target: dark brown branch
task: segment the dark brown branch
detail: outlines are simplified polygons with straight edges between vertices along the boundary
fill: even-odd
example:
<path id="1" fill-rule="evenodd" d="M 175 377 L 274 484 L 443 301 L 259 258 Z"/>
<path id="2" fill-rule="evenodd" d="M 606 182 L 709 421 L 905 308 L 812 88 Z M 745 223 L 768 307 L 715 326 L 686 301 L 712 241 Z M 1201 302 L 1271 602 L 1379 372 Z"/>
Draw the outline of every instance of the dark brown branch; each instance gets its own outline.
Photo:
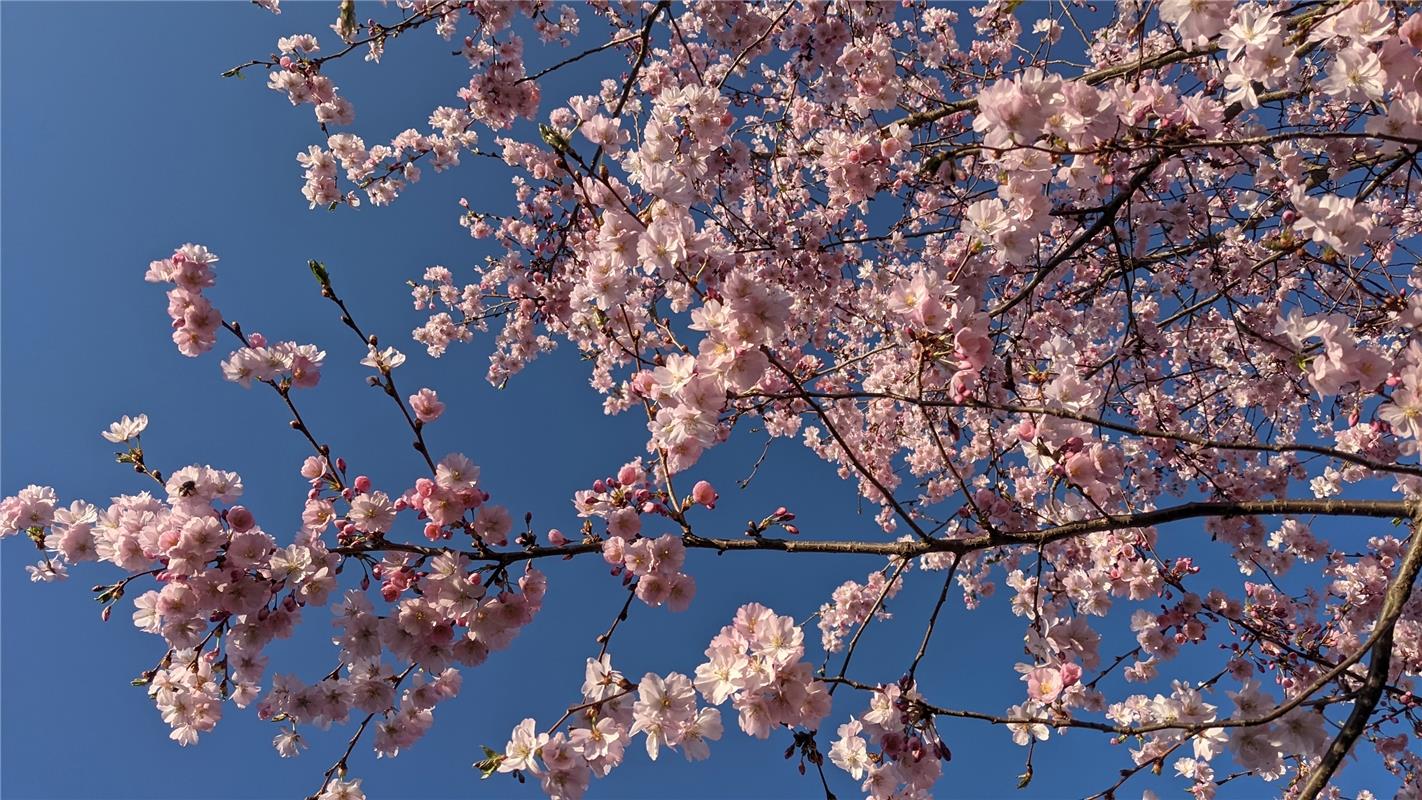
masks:
<path id="1" fill-rule="evenodd" d="M 1315 800 L 1323 790 L 1367 725 L 1386 687 L 1390 665 L 1395 625 L 1410 597 L 1422 565 L 1422 510 L 1415 516 L 1412 536 L 1396 577 L 1387 592 L 1370 640 L 1373 654 L 1367 676 L 1350 715 L 1317 766 L 1310 772 L 1308 780 L 1299 796 L 1300 800 Z"/>
<path id="2" fill-rule="evenodd" d="M 891 392 L 848 391 L 844 392 L 806 392 L 800 393 L 758 393 L 743 396 L 785 400 L 801 399 L 806 394 L 812 397 L 830 399 L 887 399 L 921 407 L 968 408 L 1069 419 L 1140 437 L 1173 440 L 1207 449 L 1281 453 L 1310 453 L 1338 459 L 1377 471 L 1407 474 L 1422 477 L 1422 467 L 1376 461 L 1357 454 L 1323 446 L 1297 443 L 1233 442 L 1213 440 L 1191 434 L 1141 428 L 1068 409 L 981 402 L 973 400 L 959 401 L 923 399 Z"/>
<path id="3" fill-rule="evenodd" d="M 1284 499 L 1224 502 L 1193 502 L 1145 512 L 1113 515 L 1065 523 L 1033 531 L 1008 532 L 951 539 L 937 538 L 915 541 L 882 541 L 786 539 L 762 536 L 727 539 L 684 537 L 684 545 L 689 548 L 724 551 L 770 551 L 883 556 L 912 558 L 935 552 L 965 554 L 998 546 L 1017 545 L 1039 545 L 1096 532 L 1142 528 L 1189 519 L 1284 515 L 1344 516 L 1399 519 L 1410 517 L 1419 504 L 1415 501 Z M 602 542 L 586 542 L 560 547 L 533 547 L 518 551 L 463 552 L 469 559 L 503 566 L 543 558 L 560 558 L 601 551 Z M 453 551 L 447 548 L 383 541 L 331 549 L 336 553 L 349 556 L 386 551 L 404 552 L 431 557 Z"/>
<path id="4" fill-rule="evenodd" d="M 954 558 L 949 568 L 938 598 L 928 620 L 924 634 L 916 654 L 907 672 L 908 676 L 911 682 L 918 666 L 925 655 L 939 615 L 946 600 L 962 556 L 958 554 Z"/>
<path id="5" fill-rule="evenodd" d="M 847 669 L 861 637 L 880 609 L 888 595 L 893 589 L 910 563 L 910 559 L 902 559 L 892 574 L 888 579 L 872 606 L 870 607 L 851 640 L 840 668 L 838 678 L 844 678 L 847 673 Z M 837 687 L 837 683 L 830 686 L 829 693 L 832 695 Z"/>

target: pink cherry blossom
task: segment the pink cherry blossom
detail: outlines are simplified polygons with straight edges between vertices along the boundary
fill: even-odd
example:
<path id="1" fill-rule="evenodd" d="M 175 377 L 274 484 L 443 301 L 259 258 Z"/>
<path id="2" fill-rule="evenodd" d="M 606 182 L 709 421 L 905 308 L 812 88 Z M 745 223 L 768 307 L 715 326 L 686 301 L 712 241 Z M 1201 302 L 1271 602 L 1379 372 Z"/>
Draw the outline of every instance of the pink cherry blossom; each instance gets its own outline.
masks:
<path id="1" fill-rule="evenodd" d="M 366 264 L 309 265 L 338 343 L 282 340 L 276 318 L 264 334 L 221 312 L 216 255 L 189 243 L 148 264 L 145 280 L 163 285 L 168 335 L 185 357 L 228 345 L 206 368 L 274 404 L 310 455 L 271 471 L 302 497 L 299 515 L 266 508 L 222 462 L 186 464 L 140 438 L 149 419 L 123 417 L 103 433 L 129 480 L 96 503 L 33 484 L 0 499 L 0 537 L 26 538 L 35 582 L 108 569 L 94 590 L 103 622 L 127 613 L 156 653 L 138 679 L 176 743 L 197 744 L 234 708 L 272 724 L 277 756 L 294 756 L 331 726 L 386 759 L 419 745 L 460 689 L 495 690 L 480 666 L 553 608 L 621 609 L 584 639 L 586 668 L 528 694 L 482 753 L 480 774 L 514 773 L 551 798 L 581 798 L 630 759 L 709 758 L 727 726 L 771 744 L 828 793 L 919 799 L 965 784 L 956 736 L 1026 758 L 1025 784 L 1060 737 L 1108 742 L 1099 794 L 1125 795 L 1152 779 L 1176 794 L 1328 796 L 1354 753 L 1398 796 L 1418 795 L 1422 760 L 1409 746 L 1420 650 L 1414 580 L 1421 566 L 1422 276 L 1416 265 L 1422 96 L 1422 13 L 1382 1 L 1116 4 L 1083 15 L 1073 4 L 533 4 L 404 2 L 363 11 L 347 0 L 318 34 L 287 31 L 227 74 L 261 74 L 278 105 L 309 108 L 299 152 L 280 156 L 311 213 L 384 213 L 461 165 L 498 162 L 506 174 L 448 209 L 475 249 L 472 257 L 399 264 L 416 318 L 409 335 L 439 367 L 466 373 L 475 341 L 490 385 L 519 392 L 522 372 L 542 367 L 594 392 L 614 442 L 562 493 L 530 501 L 559 471 L 509 473 L 478 430 L 517 429 L 536 457 L 577 465 L 581 439 L 542 448 L 537 403 L 498 417 L 474 402 L 465 430 L 432 428 L 446 409 L 435 387 L 396 388 L 413 364 L 404 331 L 373 331 L 346 280 L 381 280 Z M 456 56 L 443 101 L 384 133 L 354 108 L 353 65 L 421 46 Z M 327 350 L 359 361 L 409 459 L 371 450 L 320 412 Z M 627 632 L 732 597 L 736 609 L 703 653 L 627 653 Z M 336 663 L 310 673 L 272 643 L 298 636 L 331 643 Z M 738 561 L 774 560 L 787 597 L 775 612 Z M 312 788 L 321 800 L 364 798 L 343 757 Z M 988 624 L 1010 633 L 1022 656 L 997 662 L 972 637 Z M 967 682 L 944 661 L 945 642 L 976 659 Z M 152 390 L 205 409 L 200 390 L 162 386 Z M 828 584 L 799 580 L 807 558 L 824 559 Z M 992 709 L 990 686 L 1024 685 Z M 806 496 L 777 499 L 787 474 Z M 418 214 L 398 236 L 423 242 Z"/>

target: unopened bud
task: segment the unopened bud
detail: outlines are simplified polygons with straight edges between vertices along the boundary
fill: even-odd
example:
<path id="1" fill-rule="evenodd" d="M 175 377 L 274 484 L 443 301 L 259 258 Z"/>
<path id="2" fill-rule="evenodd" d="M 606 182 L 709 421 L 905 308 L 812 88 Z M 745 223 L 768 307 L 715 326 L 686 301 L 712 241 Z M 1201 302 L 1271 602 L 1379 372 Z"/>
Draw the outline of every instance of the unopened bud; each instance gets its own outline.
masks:
<path id="1" fill-rule="evenodd" d="M 704 506 L 709 509 L 714 508 L 715 504 L 718 499 L 718 495 L 711 484 L 703 480 L 696 483 L 692 489 L 691 498 L 693 502 Z"/>

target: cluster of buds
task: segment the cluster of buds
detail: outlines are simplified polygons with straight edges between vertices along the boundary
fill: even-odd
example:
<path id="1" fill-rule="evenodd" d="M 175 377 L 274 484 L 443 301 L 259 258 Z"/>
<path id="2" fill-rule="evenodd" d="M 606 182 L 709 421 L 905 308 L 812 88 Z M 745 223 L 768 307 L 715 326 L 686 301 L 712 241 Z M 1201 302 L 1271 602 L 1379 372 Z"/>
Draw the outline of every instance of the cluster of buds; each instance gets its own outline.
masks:
<path id="1" fill-rule="evenodd" d="M 745 535 L 753 537 L 760 537 L 765 531 L 774 526 L 778 526 L 784 529 L 789 535 L 799 535 L 799 528 L 790 522 L 797 516 L 782 506 L 777 508 L 774 512 L 758 521 L 753 520 L 748 521 Z"/>

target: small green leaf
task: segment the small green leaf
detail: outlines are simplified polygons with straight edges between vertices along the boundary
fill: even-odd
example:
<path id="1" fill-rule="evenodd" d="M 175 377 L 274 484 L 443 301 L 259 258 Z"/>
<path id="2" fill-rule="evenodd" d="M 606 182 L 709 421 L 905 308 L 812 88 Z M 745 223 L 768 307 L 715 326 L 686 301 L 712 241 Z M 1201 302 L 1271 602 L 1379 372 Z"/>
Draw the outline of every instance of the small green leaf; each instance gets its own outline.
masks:
<path id="1" fill-rule="evenodd" d="M 481 747 L 487 757 L 476 763 L 473 766 L 481 771 L 481 780 L 491 777 L 498 769 L 505 757 L 504 754 L 498 752 L 485 745 Z"/>
<path id="2" fill-rule="evenodd" d="M 1033 778 L 1033 769 L 1030 763 L 1026 767 L 1026 771 L 1018 776 L 1017 788 L 1020 790 L 1025 788 L 1029 785 Z"/>
<path id="3" fill-rule="evenodd" d="M 321 262 L 314 260 L 309 260 L 308 265 L 312 273 L 316 278 L 323 289 L 330 287 L 330 281 L 329 274 L 324 266 Z"/>
<path id="4" fill-rule="evenodd" d="M 359 30 L 359 24 L 356 17 L 354 0 L 340 0 L 339 13 L 335 31 L 344 39 L 348 39 L 356 34 Z"/>
<path id="5" fill-rule="evenodd" d="M 541 138 L 556 152 L 565 153 L 571 148 L 565 137 L 558 131 L 550 126 L 540 123 L 538 126 Z"/>

